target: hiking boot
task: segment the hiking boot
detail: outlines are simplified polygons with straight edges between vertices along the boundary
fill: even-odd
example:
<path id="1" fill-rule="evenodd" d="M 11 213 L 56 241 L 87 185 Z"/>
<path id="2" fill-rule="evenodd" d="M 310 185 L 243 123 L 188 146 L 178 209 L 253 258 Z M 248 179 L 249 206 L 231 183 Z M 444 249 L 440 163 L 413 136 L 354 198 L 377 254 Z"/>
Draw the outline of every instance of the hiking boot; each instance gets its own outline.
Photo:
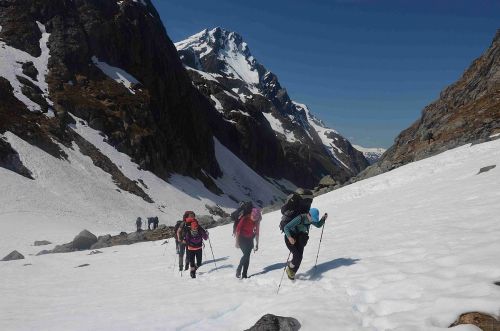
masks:
<path id="1" fill-rule="evenodd" d="M 247 274 L 244 274 L 240 277 L 243 279 L 244 279 L 248 278 Z"/>
<path id="2" fill-rule="evenodd" d="M 192 270 L 191 270 L 190 274 L 191 278 L 196 278 L 196 271 Z"/>
<path id="3" fill-rule="evenodd" d="M 189 268 L 189 265 L 186 265 L 184 269 L 186 272 Z"/>
<path id="4" fill-rule="evenodd" d="M 295 278 L 295 271 L 294 271 L 288 266 L 287 265 L 286 271 L 287 275 L 290 280 L 294 280 Z"/>
<path id="5" fill-rule="evenodd" d="M 183 271 L 183 267 L 181 264 L 179 267 L 179 271 Z"/>

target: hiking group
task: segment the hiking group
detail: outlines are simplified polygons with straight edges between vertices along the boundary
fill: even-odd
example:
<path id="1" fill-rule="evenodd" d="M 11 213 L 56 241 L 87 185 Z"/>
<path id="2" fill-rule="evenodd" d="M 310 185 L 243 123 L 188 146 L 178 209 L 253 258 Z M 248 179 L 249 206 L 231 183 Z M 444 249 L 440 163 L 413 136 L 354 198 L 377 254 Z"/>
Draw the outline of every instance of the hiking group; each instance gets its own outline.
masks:
<path id="1" fill-rule="evenodd" d="M 324 225 L 328 215 L 326 213 L 320 218 L 319 210 L 311 207 L 313 196 L 312 191 L 299 188 L 288 197 L 281 209 L 282 217 L 279 227 L 284 234 L 284 241 L 290 253 L 286 263 L 285 270 L 289 279 L 294 280 L 303 258 L 304 249 L 309 239 L 309 231 L 311 224 L 320 229 Z M 252 202 L 242 202 L 239 206 L 231 215 L 233 222 L 233 235 L 235 239 L 235 247 L 242 251 L 242 256 L 236 271 L 236 278 L 248 278 L 248 271 L 252 249 L 256 253 L 259 248 L 259 236 L 260 222 L 262 218 L 261 210 L 253 206 Z M 176 251 L 178 255 L 179 272 L 190 269 L 190 276 L 196 279 L 196 272 L 202 263 L 202 252 L 204 245 L 203 240 L 209 240 L 209 233 L 202 228 L 197 220 L 194 211 L 185 211 L 182 221 L 178 221 L 175 226 Z"/>

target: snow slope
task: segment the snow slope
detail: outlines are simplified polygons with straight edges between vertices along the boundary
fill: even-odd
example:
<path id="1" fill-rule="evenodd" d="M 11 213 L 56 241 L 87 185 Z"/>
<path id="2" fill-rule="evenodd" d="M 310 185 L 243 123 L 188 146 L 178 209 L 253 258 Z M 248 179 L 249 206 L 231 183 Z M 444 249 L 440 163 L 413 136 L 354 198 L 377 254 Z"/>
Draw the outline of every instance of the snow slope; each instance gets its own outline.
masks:
<path id="1" fill-rule="evenodd" d="M 321 230 L 313 228 L 297 281 L 291 282 L 285 278 L 279 295 L 276 290 L 288 252 L 277 227 L 280 217 L 279 212 L 266 214 L 262 222 L 260 250 L 251 256 L 250 279 L 238 280 L 233 276 L 241 253 L 235 249 L 230 226 L 211 229 L 210 234 L 218 270 L 211 261 L 200 268 L 198 279 L 192 280 L 173 271 L 176 258 L 172 240 L 165 246 L 155 242 L 102 249 L 103 254 L 93 255 L 83 252 L 35 257 L 27 255 L 26 260 L 0 263 L 0 330 L 242 330 L 250 327 L 265 313 L 293 316 L 301 322 L 304 330 L 445 330 L 462 312 L 479 311 L 498 317 L 500 312 L 500 287 L 492 284 L 500 279 L 500 223 L 497 218 L 500 213 L 500 166 L 478 175 L 479 168 L 500 162 L 500 139 L 473 146 L 467 145 L 348 186 L 316 198 L 312 204 L 330 215 L 325 228 L 317 269 L 313 268 Z M 3 232 L 2 240 L 26 254 L 37 250 Z M 461 326 L 450 330 L 479 330 L 471 326 Z M 210 261 L 211 252 L 207 249 L 206 258 Z M 82 268 L 74 268 L 85 263 L 91 264 Z"/>
<path id="2" fill-rule="evenodd" d="M 97 131 L 90 128 L 84 121 L 77 119 L 76 124 L 72 126 L 73 130 L 97 148 L 113 162 L 125 176 L 134 181 L 153 199 L 154 203 L 148 203 L 138 196 L 119 189 L 108 173 L 93 165 L 92 160 L 80 152 L 78 146 L 74 145 L 72 149 L 60 146 L 68 156 L 68 161 L 58 159 L 33 146 L 8 131 L 5 136 L 14 149 L 19 153 L 21 161 L 33 174 L 35 180 L 30 180 L 15 173 L 0 167 L 0 225 L 12 237 L 21 242 L 31 243 L 41 237 L 52 238 L 48 240 L 60 243 L 69 239 L 85 228 L 94 233 L 118 233 L 122 231 L 133 231 L 136 217 L 158 216 L 162 224 L 172 225 L 177 221 L 185 210 L 193 210 L 199 214 L 208 214 L 204 204 L 217 204 L 229 211 L 238 205 L 230 196 L 238 200 L 250 200 L 267 204 L 286 196 L 278 187 L 261 177 L 219 143 L 215 142 L 217 159 L 224 175 L 220 178 L 214 178 L 215 183 L 226 193 L 219 196 L 207 190 L 201 182 L 190 177 L 174 174 L 169 178 L 168 183 L 148 171 L 140 170 L 128 155 L 119 152 L 113 147 L 105 142 L 105 138 Z M 11 249 L 11 243 L 0 239 L 0 252 Z"/>

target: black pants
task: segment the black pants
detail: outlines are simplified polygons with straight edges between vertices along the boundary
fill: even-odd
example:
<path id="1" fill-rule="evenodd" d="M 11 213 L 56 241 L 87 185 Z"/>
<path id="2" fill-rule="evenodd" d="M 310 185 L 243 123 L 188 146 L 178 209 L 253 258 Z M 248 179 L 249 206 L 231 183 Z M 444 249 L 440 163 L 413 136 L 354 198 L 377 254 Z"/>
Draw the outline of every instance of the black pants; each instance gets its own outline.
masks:
<path id="1" fill-rule="evenodd" d="M 179 267 L 182 268 L 183 266 L 183 264 L 184 256 L 187 250 L 187 245 L 182 243 L 183 242 L 179 242 Z M 186 254 L 185 261 L 185 265 L 188 265 L 189 261 L 188 258 L 188 254 Z"/>
<path id="2" fill-rule="evenodd" d="M 304 233 L 300 233 L 292 236 L 297 241 L 292 246 L 285 235 L 285 241 L 286 245 L 292 254 L 292 258 L 291 263 L 294 267 L 290 269 L 297 273 L 300 266 L 303 256 L 304 249 L 307 244 L 309 238 L 308 234 Z"/>
<path id="3" fill-rule="evenodd" d="M 200 250 L 188 250 L 187 253 L 188 258 L 191 269 L 196 269 L 200 267 L 202 263 L 202 249 L 198 249 Z M 195 258 L 196 260 L 196 265 L 195 262 Z"/>
<path id="4" fill-rule="evenodd" d="M 242 272 L 242 277 L 246 278 L 250 260 L 251 253 L 253 248 L 254 248 L 253 238 L 248 238 L 241 236 L 240 235 L 239 241 L 240 249 L 242 250 L 243 254 L 242 259 L 241 257 L 240 262 L 237 270 Z"/>

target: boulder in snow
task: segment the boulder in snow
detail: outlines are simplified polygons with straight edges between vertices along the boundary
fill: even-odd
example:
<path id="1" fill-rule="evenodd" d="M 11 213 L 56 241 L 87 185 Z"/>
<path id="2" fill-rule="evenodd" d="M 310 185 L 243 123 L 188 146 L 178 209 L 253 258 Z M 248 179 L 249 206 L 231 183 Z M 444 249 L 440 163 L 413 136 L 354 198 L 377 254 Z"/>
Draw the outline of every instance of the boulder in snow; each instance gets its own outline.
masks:
<path id="1" fill-rule="evenodd" d="M 78 234 L 74 239 L 72 243 L 72 247 L 78 250 L 82 250 L 89 249 L 93 244 L 97 242 L 97 237 L 93 234 L 87 230 L 84 230 Z"/>
<path id="2" fill-rule="evenodd" d="M 246 331 L 298 331 L 301 327 L 300 323 L 295 318 L 278 316 L 270 314 L 266 314 L 258 320 L 256 324 Z"/>
<path id="3" fill-rule="evenodd" d="M 500 330 L 500 322 L 493 317 L 479 312 L 468 312 L 470 313 L 465 313 L 460 316 L 450 327 L 452 327 L 464 324 L 471 324 L 476 326 L 484 331 L 495 331 Z"/>
<path id="4" fill-rule="evenodd" d="M 480 168 L 479 172 L 477 173 L 479 174 L 487 172 L 495 168 L 497 166 L 495 165 L 492 165 L 488 166 Z"/>
<path id="5" fill-rule="evenodd" d="M 49 241 L 45 240 L 40 240 L 42 241 L 36 241 L 34 242 L 34 246 L 40 246 L 53 244 Z"/>
<path id="6" fill-rule="evenodd" d="M 1 261 L 10 261 L 15 260 L 24 259 L 24 256 L 16 250 L 14 250 L 2 259 Z"/>

